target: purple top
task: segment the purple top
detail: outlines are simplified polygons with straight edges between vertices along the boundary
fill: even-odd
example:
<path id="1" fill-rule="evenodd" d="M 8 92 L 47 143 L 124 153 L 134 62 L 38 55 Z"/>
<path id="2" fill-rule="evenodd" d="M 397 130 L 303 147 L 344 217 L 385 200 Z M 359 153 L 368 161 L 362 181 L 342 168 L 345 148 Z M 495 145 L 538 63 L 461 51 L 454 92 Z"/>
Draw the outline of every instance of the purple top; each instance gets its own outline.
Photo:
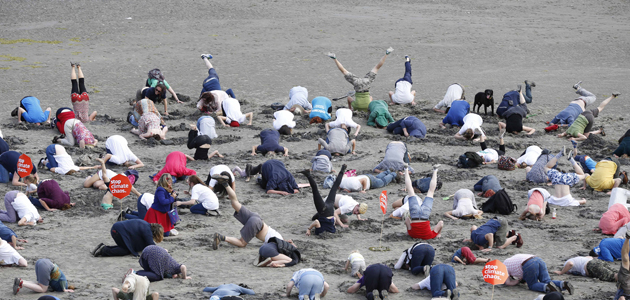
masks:
<path id="1" fill-rule="evenodd" d="M 61 209 L 64 205 L 70 203 L 70 199 L 69 192 L 62 190 L 59 185 L 55 180 L 45 180 L 40 183 L 38 187 L 37 192 L 39 199 L 42 200 L 51 208 Z"/>

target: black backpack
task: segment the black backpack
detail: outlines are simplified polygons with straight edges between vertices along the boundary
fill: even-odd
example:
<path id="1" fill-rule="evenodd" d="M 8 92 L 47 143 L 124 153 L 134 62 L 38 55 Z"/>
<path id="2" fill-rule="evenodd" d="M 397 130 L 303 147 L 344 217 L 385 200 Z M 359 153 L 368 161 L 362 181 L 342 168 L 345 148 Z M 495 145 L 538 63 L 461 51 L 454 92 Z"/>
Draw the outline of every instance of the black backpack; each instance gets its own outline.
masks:
<path id="1" fill-rule="evenodd" d="M 486 213 L 498 213 L 504 215 L 508 215 L 513 213 L 517 211 L 517 205 L 513 204 L 509 196 L 505 190 L 501 189 L 492 196 L 481 206 L 481 210 Z"/>
<path id="2" fill-rule="evenodd" d="M 481 165 L 484 161 L 482 157 L 475 152 L 469 151 L 464 154 L 460 155 L 458 163 L 458 166 L 464 168 L 475 168 Z"/>

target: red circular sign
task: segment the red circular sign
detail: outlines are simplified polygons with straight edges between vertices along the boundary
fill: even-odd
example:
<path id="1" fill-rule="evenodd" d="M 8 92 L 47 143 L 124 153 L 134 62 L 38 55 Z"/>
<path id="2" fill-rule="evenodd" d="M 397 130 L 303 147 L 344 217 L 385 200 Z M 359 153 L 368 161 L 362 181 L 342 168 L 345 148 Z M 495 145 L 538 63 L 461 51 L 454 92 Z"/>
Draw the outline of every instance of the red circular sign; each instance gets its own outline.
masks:
<path id="1" fill-rule="evenodd" d="M 17 164 L 17 172 L 20 178 L 30 175 L 33 169 L 33 165 L 30 157 L 24 154 L 23 154 L 19 156 Z"/>
<path id="2" fill-rule="evenodd" d="M 487 263 L 484 267 L 482 272 L 484 280 L 492 285 L 503 284 L 507 279 L 509 275 L 506 267 L 503 263 L 498 260 L 494 260 Z"/>
<path id="3" fill-rule="evenodd" d="M 109 189 L 113 196 L 119 199 L 122 199 L 130 194 L 132 186 L 127 176 L 123 175 L 124 174 L 119 174 L 110 179 Z"/>

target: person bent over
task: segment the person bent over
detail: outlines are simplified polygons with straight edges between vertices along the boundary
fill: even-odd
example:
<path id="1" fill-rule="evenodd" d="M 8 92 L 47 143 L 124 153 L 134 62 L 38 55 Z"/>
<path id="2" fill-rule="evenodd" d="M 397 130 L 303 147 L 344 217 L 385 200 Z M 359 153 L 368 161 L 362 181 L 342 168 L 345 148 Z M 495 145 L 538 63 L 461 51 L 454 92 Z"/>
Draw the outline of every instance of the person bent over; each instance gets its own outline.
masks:
<path id="1" fill-rule="evenodd" d="M 392 104 L 405 104 L 409 103 L 413 106 L 417 105 L 414 100 L 416 94 L 416 90 L 412 90 L 412 72 L 410 58 L 409 56 L 405 56 L 405 72 L 403 77 L 399 79 L 395 83 L 395 92 L 390 90 L 389 97 Z"/>
<path id="2" fill-rule="evenodd" d="M 300 300 L 317 299 L 320 297 L 324 297 L 329 289 L 329 284 L 324 279 L 322 274 L 314 269 L 309 268 L 295 271 L 291 279 L 287 284 L 286 289 L 286 297 L 290 297 L 291 292 L 294 286 L 298 288 L 299 292 L 298 293 Z"/>
<path id="3" fill-rule="evenodd" d="M 341 182 L 343 175 L 347 166 L 344 164 L 341 169 L 325 201 L 324 201 L 319 192 L 317 184 L 311 175 L 310 170 L 306 170 L 299 172 L 307 177 L 313 192 L 313 200 L 317 213 L 312 217 L 313 223 L 306 229 L 306 235 L 310 236 L 312 228 L 315 228 L 315 235 L 325 232 L 335 233 L 336 231 L 335 224 L 344 225 L 339 218 L 335 216 L 335 207 L 334 207 L 337 190 Z"/>
<path id="4" fill-rule="evenodd" d="M 418 242 L 403 252 L 394 267 L 396 269 L 401 269 L 410 270 L 413 275 L 417 275 L 421 273 L 426 276 L 428 275 L 435 256 L 435 250 L 430 244 Z"/>
<path id="5" fill-rule="evenodd" d="M 630 260 L 629 256 L 630 246 L 630 235 L 627 233 L 623 244 L 621 253 L 622 263 L 620 267 L 619 272 L 617 276 L 617 285 L 618 289 L 614 299 L 617 300 L 623 300 L 630 299 L 630 281 Z"/>
<path id="6" fill-rule="evenodd" d="M 520 220 L 524 220 L 528 218 L 533 220 L 542 221 L 546 213 L 546 209 L 549 197 L 551 197 L 550 193 L 546 190 L 541 188 L 535 188 L 528 191 L 528 201 L 526 209 L 522 213 L 519 218 Z"/>
<path id="7" fill-rule="evenodd" d="M 365 286 L 366 290 L 366 298 L 369 300 L 374 300 L 373 290 L 377 290 L 381 299 L 384 299 L 383 291 L 387 291 L 389 293 L 398 293 L 399 291 L 395 284 L 392 282 L 393 272 L 389 267 L 383 264 L 372 264 L 366 268 L 364 275 L 361 279 L 347 289 L 347 293 L 356 293 L 361 287 Z"/>
<path id="8" fill-rule="evenodd" d="M 545 171 L 554 188 L 554 194 L 549 198 L 548 203 L 553 205 L 564 206 L 578 206 L 586 203 L 585 198 L 579 201 L 573 198 L 570 192 L 570 188 L 586 178 L 582 169 L 572 156 L 572 152 L 570 151 L 568 156 L 570 161 L 574 168 L 575 173 L 563 173 L 553 168 L 556 166 L 556 165 L 559 158 L 565 155 L 564 151 L 560 152 L 545 165 Z"/>
<path id="9" fill-rule="evenodd" d="M 519 249 L 523 244 L 523 239 L 520 233 L 518 233 L 514 230 L 510 230 L 509 225 L 507 220 L 501 217 L 495 217 L 479 227 L 473 225 L 471 228 L 471 235 L 470 239 L 465 239 L 464 242 L 471 242 L 480 250 L 484 252 L 490 252 L 496 244 L 496 248 L 505 249 L 509 244 L 516 245 Z"/>
<path id="10" fill-rule="evenodd" d="M 591 256 L 578 256 L 567 260 L 564 265 L 562 270 L 558 271 L 554 271 L 554 273 L 560 275 L 568 273 L 575 275 L 596 278 L 602 281 L 615 282 L 617 281 L 617 271 L 616 271 L 606 263 Z"/>
<path id="11" fill-rule="evenodd" d="M 512 286 L 519 284 L 522 280 L 526 281 L 527 285 L 530 290 L 544 293 L 568 291 L 571 296 L 574 291 L 573 285 L 567 281 L 552 280 L 550 279 L 546 264 L 542 259 L 534 255 L 526 254 L 517 254 L 505 260 L 504 263 L 510 276 L 505 283 L 505 285 Z"/>

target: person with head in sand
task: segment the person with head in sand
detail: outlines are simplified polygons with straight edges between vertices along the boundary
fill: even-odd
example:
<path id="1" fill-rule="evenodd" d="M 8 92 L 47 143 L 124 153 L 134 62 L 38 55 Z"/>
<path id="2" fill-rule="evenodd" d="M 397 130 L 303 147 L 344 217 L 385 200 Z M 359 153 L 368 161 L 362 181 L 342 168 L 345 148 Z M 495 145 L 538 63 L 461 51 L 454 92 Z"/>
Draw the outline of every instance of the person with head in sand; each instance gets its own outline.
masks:
<path id="1" fill-rule="evenodd" d="M 562 270 L 558 271 L 553 271 L 553 273 L 560 275 L 566 274 L 579 275 L 587 277 L 596 278 L 602 281 L 612 282 L 616 282 L 618 277 L 616 270 L 607 263 L 601 260 L 596 259 L 592 256 L 579 256 L 568 259 L 564 264 Z"/>
<path id="2" fill-rule="evenodd" d="M 614 262 L 616 260 L 621 260 L 623 255 L 623 250 L 624 239 L 620 238 L 605 238 L 600 241 L 598 245 L 589 251 L 589 256 L 596 257 L 601 260 L 610 262 Z M 630 249 L 625 248 L 626 255 Z"/>
<path id="3" fill-rule="evenodd" d="M 241 294 L 246 295 L 255 295 L 255 292 L 246 285 L 242 283 L 238 285 L 234 284 L 223 284 L 216 287 L 205 287 L 202 292 L 212 293 L 212 294 L 209 300 L 244 300 L 240 296 Z"/>
<path id="4" fill-rule="evenodd" d="M 136 219 L 134 220 L 129 220 L 116 222 L 111 228 L 110 233 L 117 246 L 107 246 L 103 243 L 99 243 L 91 253 L 95 257 L 125 256 L 130 254 L 134 256 L 139 256 L 138 253 L 143 251 L 147 246 L 162 242 L 164 235 L 163 227 L 159 224 L 154 223 L 150 224 L 144 220 Z"/>
<path id="5" fill-rule="evenodd" d="M 440 127 L 444 129 L 446 124 L 453 126 L 461 126 L 465 125 L 466 119 L 465 121 L 466 116 L 471 115 L 470 111 L 470 107 L 469 103 L 465 100 L 458 100 L 452 102 L 451 107 L 447 111 L 446 115 L 443 119 L 439 124 Z M 481 123 L 478 123 L 478 126 L 481 126 Z"/>
<path id="6" fill-rule="evenodd" d="M 71 156 L 67 152 L 63 146 L 59 145 L 51 144 L 45 150 L 46 154 L 46 158 L 41 159 L 38 165 L 39 168 L 45 167 L 51 171 L 51 172 L 63 175 L 71 175 L 79 171 L 93 169 L 97 169 L 101 166 L 82 167 L 76 166 Z"/>
<path id="7" fill-rule="evenodd" d="M 616 203 L 609 207 L 607 211 L 603 213 L 601 217 L 597 228 L 594 229 L 594 231 L 599 231 L 603 234 L 608 235 L 614 235 L 620 228 L 625 226 L 630 220 L 630 213 L 627 208 L 624 204 Z"/>
<path id="8" fill-rule="evenodd" d="M 107 193 L 103 196 L 101 206 L 105 210 L 113 208 L 113 196 L 109 188 L 111 178 L 117 175 L 116 173 L 108 169 L 107 169 L 105 161 L 102 159 L 97 159 L 101 164 L 101 169 L 95 174 L 89 177 L 88 176 L 82 185 L 86 188 L 93 187 L 102 190 L 107 190 Z M 138 180 L 139 176 L 138 172 L 132 169 L 124 172 L 123 175 L 127 176 L 132 186 L 130 191 L 137 196 L 142 196 L 132 185 Z"/>
<path id="9" fill-rule="evenodd" d="M 168 91 L 171 95 L 179 104 L 184 103 L 179 100 L 177 94 L 165 79 L 164 75 L 162 73 L 159 69 L 153 69 L 148 72 L 148 77 L 145 84 L 146 87 L 151 87 L 155 88 L 159 85 L 163 85 L 166 91 Z M 163 97 L 165 115 L 168 115 L 168 106 L 167 99 L 165 96 Z M 162 93 L 165 95 L 165 92 Z"/>
<path id="10" fill-rule="evenodd" d="M 627 158 L 630 154 L 630 130 L 628 130 L 618 141 L 619 145 L 613 153 L 614 157 L 620 157 Z"/>
<path id="11" fill-rule="evenodd" d="M 483 119 L 477 114 L 469 113 L 464 116 L 462 120 L 463 124 L 459 131 L 453 136 L 457 139 L 464 140 L 473 140 L 474 136 L 480 135 L 481 137 L 485 137 L 485 134 L 481 127 L 483 124 Z"/>
<path id="12" fill-rule="evenodd" d="M 255 237 L 261 241 L 266 242 L 272 237 L 282 239 L 282 236 L 275 230 L 266 224 L 258 213 L 252 212 L 244 206 L 240 204 L 234 191 L 228 184 L 228 180 L 227 176 L 219 175 L 214 175 L 213 178 L 214 179 L 225 188 L 232 206 L 235 211 L 234 216 L 243 226 L 240 231 L 242 237 L 236 238 L 222 235 L 218 233 L 214 234 L 212 246 L 213 250 L 217 250 L 221 242 L 226 242 L 238 247 L 244 247 Z"/>
<path id="13" fill-rule="evenodd" d="M 255 259 L 254 264 L 258 267 L 273 267 L 277 268 L 282 267 L 289 267 L 301 262 L 301 255 L 295 244 L 291 240 L 287 241 L 274 237 L 272 237 L 259 248 L 259 256 Z"/>
<path id="14" fill-rule="evenodd" d="M 244 114 L 241 112 L 241 108 L 240 104 L 238 100 L 233 98 L 228 98 L 223 101 L 221 105 L 223 112 L 223 116 L 218 116 L 219 123 L 225 127 L 239 127 L 240 125 L 244 125 L 249 117 L 249 122 L 245 125 L 251 126 L 253 118 L 253 112 L 249 112 Z"/>
<path id="15" fill-rule="evenodd" d="M 285 165 L 280 160 L 271 159 L 253 168 L 250 164 L 246 164 L 246 170 L 247 176 L 246 181 L 248 181 L 252 175 L 261 174 L 261 177 L 258 183 L 261 187 L 265 189 L 267 194 L 275 194 L 286 195 L 299 193 L 299 187 L 291 173 L 287 170 Z"/>
<path id="16" fill-rule="evenodd" d="M 590 134 L 602 134 L 602 136 L 605 136 L 604 128 L 600 126 L 600 129 L 595 131 L 591 131 L 594 124 L 594 118 L 598 117 L 599 114 L 610 101 L 620 95 L 619 93 L 613 93 L 613 95 L 602 102 L 597 108 L 589 110 L 584 110 L 575 120 L 564 133 L 558 134 L 558 137 L 566 137 L 573 141 L 582 141 L 587 139 Z"/>
<path id="17" fill-rule="evenodd" d="M 159 116 L 151 112 L 145 112 L 139 120 L 138 123 L 139 124 L 137 129 L 135 128 L 131 129 L 131 132 L 137 135 L 142 139 L 146 139 L 152 137 L 157 140 L 161 140 L 166 139 L 165 135 L 168 131 L 168 127 L 165 125 L 161 125 L 161 121 Z"/>
<path id="18" fill-rule="evenodd" d="M 630 191 L 626 189 L 620 188 L 613 188 L 610 195 L 608 207 L 609 208 L 613 205 L 617 203 L 622 204 L 627 207 L 630 208 L 630 204 L 628 204 L 628 198 L 630 198 Z"/>
<path id="19" fill-rule="evenodd" d="M 308 100 L 308 90 L 301 86 L 296 86 L 291 88 L 289 96 L 290 101 L 284 106 L 283 110 L 288 110 L 289 112 L 301 115 L 306 115 L 310 114 L 313 108 L 312 104 Z"/>
<path id="20" fill-rule="evenodd" d="M 246 173 L 239 170 L 241 169 L 237 167 L 233 170 L 229 170 L 231 169 L 226 165 L 214 165 L 210 170 L 207 178 L 205 182 L 208 187 L 219 197 L 224 197 L 226 194 L 226 192 L 222 185 L 217 185 L 217 181 L 211 177 L 217 175 L 223 175 L 228 177 L 228 185 L 235 191 L 236 189 L 234 172 L 241 172 L 241 174 Z"/>
<path id="21" fill-rule="evenodd" d="M 34 226 L 38 223 L 42 223 L 43 220 L 39 213 L 37 209 L 25 194 L 21 193 L 17 193 L 14 200 L 11 204 L 13 209 L 17 214 L 17 219 L 16 219 L 18 226 L 23 226 L 27 225 Z"/>
<path id="22" fill-rule="evenodd" d="M 408 165 L 410 158 L 407 147 L 405 143 L 401 141 L 392 141 L 386 146 L 385 154 L 383 160 L 372 170 L 376 173 L 382 172 L 386 170 L 395 171 L 401 171 L 408 167 L 413 174 L 413 169 Z"/>
<path id="23" fill-rule="evenodd" d="M 401 269 L 410 270 L 413 275 L 417 275 L 421 273 L 425 276 L 428 275 L 434 260 L 435 254 L 435 249 L 430 245 L 426 243 L 418 242 L 407 249 L 403 251 L 397 262 L 394 267 L 394 269 Z"/>
<path id="24" fill-rule="evenodd" d="M 563 173 L 554 168 L 559 158 L 565 155 L 565 149 L 562 150 L 545 165 L 545 171 L 554 188 L 554 193 L 548 200 L 549 204 L 561 206 L 578 206 L 586 203 L 586 199 L 578 200 L 574 199 L 569 188 L 577 184 L 586 177 L 581 167 L 574 159 L 571 150 L 569 153 L 569 160 L 573 166 L 575 173 Z"/>
<path id="25" fill-rule="evenodd" d="M 465 265 L 480 264 L 484 264 L 490 261 L 490 259 L 488 258 L 479 258 L 474 255 L 469 247 L 463 247 L 459 249 L 451 256 L 451 262 L 455 263 L 459 263 Z"/>
<path id="26" fill-rule="evenodd" d="M 106 149 L 107 153 L 102 159 L 109 164 L 118 165 L 122 165 L 126 166 L 130 169 L 134 169 L 139 168 L 144 166 L 141 160 L 129 149 L 127 140 L 123 136 L 117 135 L 111 135 L 106 141 Z"/>
<path id="27" fill-rule="evenodd" d="M 187 201 L 175 201 L 174 206 L 187 205 L 192 205 L 190 208 L 190 212 L 196 214 L 208 215 L 213 215 L 217 216 L 220 215 L 219 208 L 219 203 L 217 195 L 196 175 L 192 175 L 186 179 L 190 189 L 189 193 L 191 198 Z"/>
<path id="28" fill-rule="evenodd" d="M 414 116 L 408 116 L 386 126 L 387 131 L 396 135 L 401 135 L 407 137 L 411 137 L 423 139 L 426 135 L 427 130 L 425 125 L 418 118 Z"/>
<path id="29" fill-rule="evenodd" d="M 407 104 L 409 103 L 413 106 L 417 105 L 414 100 L 415 99 L 416 91 L 412 89 L 412 75 L 411 60 L 409 56 L 405 56 L 405 72 L 403 77 L 399 79 L 395 82 L 395 92 L 390 90 L 389 94 L 389 98 L 392 105 L 397 104 Z"/>
<path id="30" fill-rule="evenodd" d="M 312 109 L 309 115 L 310 120 L 309 124 L 314 124 L 312 123 L 320 124 L 330 119 L 332 111 L 332 103 L 330 99 L 322 96 L 317 96 L 312 101 Z"/>
<path id="31" fill-rule="evenodd" d="M 319 138 L 318 141 L 318 150 L 322 150 L 322 146 L 326 150 L 327 150 L 332 154 L 336 156 L 344 155 L 348 153 L 355 154 L 356 144 L 356 140 L 354 139 L 350 140 L 349 135 L 351 129 L 346 127 L 346 126 L 342 124 L 340 128 L 333 128 L 328 131 L 326 140 Z"/>
<path id="32" fill-rule="evenodd" d="M 528 218 L 532 220 L 542 221 L 546 213 L 546 209 L 548 205 L 548 200 L 551 196 L 549 192 L 545 189 L 541 188 L 533 188 L 528 191 L 528 200 L 526 208 L 523 212 L 519 217 L 520 220 L 524 220 Z"/>
<path id="33" fill-rule="evenodd" d="M 460 189 L 454 194 L 453 199 L 454 199 L 452 211 L 448 211 L 444 213 L 445 216 L 455 220 L 460 218 L 465 219 L 472 219 L 470 218 L 480 219 L 483 211 L 479 209 L 473 192 L 467 189 Z M 488 191 L 492 191 L 491 189 Z"/>
<path id="34" fill-rule="evenodd" d="M 0 182 L 3 183 L 11 182 L 13 186 L 29 186 L 25 182 L 20 182 L 21 178 L 17 171 L 17 166 L 21 153 L 16 151 L 8 151 L 0 154 Z M 35 177 L 36 181 L 34 182 L 39 182 L 39 176 L 37 172 L 37 168 L 34 164 L 30 174 Z"/>
<path id="35" fill-rule="evenodd" d="M 95 146 L 98 142 L 93 135 L 85 126 L 82 121 L 77 119 L 74 112 L 69 108 L 61 108 L 57 110 L 55 126 L 62 135 L 54 137 L 52 142 L 63 144 L 61 145 L 72 147 L 77 143 L 82 150 L 86 146 Z"/>
<path id="36" fill-rule="evenodd" d="M 388 104 L 383 100 L 374 100 L 370 102 L 368 108 L 369 114 L 368 118 L 367 125 L 382 129 L 387 127 L 391 123 L 395 122 L 388 109 Z"/>
<path id="37" fill-rule="evenodd" d="M 504 263 L 510 276 L 506 281 L 504 285 L 511 286 L 518 285 L 521 281 L 525 281 L 530 290 L 545 293 L 566 291 L 571 295 L 573 295 L 574 291 L 573 285 L 567 281 L 551 280 L 548 273 L 546 263 L 540 258 L 534 255 L 528 254 L 517 254 L 505 260 Z"/>
<path id="38" fill-rule="evenodd" d="M 50 290 L 60 292 L 74 292 L 75 286 L 69 285 L 64 273 L 61 270 L 57 264 L 53 263 L 50 259 L 42 258 L 43 259 L 38 259 L 35 265 L 35 271 L 37 280 L 36 282 L 30 281 L 25 281 L 20 278 L 15 278 L 13 286 L 13 295 L 16 295 L 22 288 L 26 288 L 38 293 L 44 293 Z"/>
<path id="39" fill-rule="evenodd" d="M 315 172 L 316 171 L 325 173 L 329 173 L 334 172 L 333 166 L 331 162 L 332 154 L 328 150 L 322 149 L 317 152 L 315 156 L 311 160 L 311 171 Z"/>
<path id="40" fill-rule="evenodd" d="M 274 112 L 273 128 L 281 134 L 286 135 L 291 135 L 292 129 L 296 126 L 296 122 L 294 120 L 294 114 L 287 110 L 281 110 Z"/>
<path id="41" fill-rule="evenodd" d="M 194 161 L 194 158 L 179 151 L 173 151 L 167 155 L 164 166 L 159 172 L 152 177 L 153 181 L 157 182 L 162 175 L 167 173 L 171 175 L 179 180 L 183 180 L 187 176 L 196 175 L 196 171 L 191 169 L 187 168 L 187 160 Z"/>
<path id="42" fill-rule="evenodd" d="M 499 130 L 505 129 L 508 133 L 517 134 L 523 131 L 528 135 L 532 135 L 535 131 L 535 129 L 527 126 L 523 126 L 523 120 L 527 115 L 528 109 L 526 105 L 526 100 L 524 96 L 522 90 L 521 85 L 518 85 L 519 99 L 520 99 L 519 104 L 511 107 L 504 112 L 501 117 L 505 119 L 505 123 L 500 121 L 498 123 Z"/>
<path id="43" fill-rule="evenodd" d="M 43 208 L 48 211 L 65 210 L 69 209 L 75 206 L 75 203 L 70 202 L 70 196 L 68 191 L 63 191 L 59 185 L 59 183 L 53 179 L 47 179 L 49 180 L 44 180 L 38 185 L 37 190 L 37 194 L 39 201 L 33 204 L 37 206 Z M 30 174 L 25 180 L 30 181 L 35 179 L 32 177 L 29 179 Z"/>
<path id="44" fill-rule="evenodd" d="M 427 240 L 441 237 L 440 234 L 443 228 L 443 221 L 439 221 L 435 226 L 433 230 L 430 227 L 430 223 L 429 219 L 434 201 L 433 197 L 437 182 L 437 172 L 440 165 L 433 165 L 433 175 L 429 190 L 421 204 L 413 189 L 409 175 L 409 171 L 406 167 L 403 172 L 405 177 L 405 185 L 408 197 L 409 214 L 405 218 L 405 222 L 408 235 L 413 238 Z"/>
<path id="45" fill-rule="evenodd" d="M 526 167 L 526 180 L 531 182 L 538 183 L 545 183 L 549 182 L 549 181 L 545 167 L 550 160 L 555 157 L 553 156 L 555 155 L 549 154 L 549 150 L 545 149 L 541 153 L 537 158 L 534 164 Z"/>
<path id="46" fill-rule="evenodd" d="M 369 104 L 372 100 L 372 97 L 369 92 L 370 86 L 375 79 L 378 71 L 383 65 L 387 57 L 394 49 L 390 46 L 386 51 L 386 53 L 375 67 L 362 78 L 360 78 L 346 70 L 337 59 L 335 54 L 330 52 L 327 55 L 334 60 L 338 68 L 344 76 L 344 77 L 349 83 L 353 85 L 355 93 L 354 100 L 352 96 L 347 96 L 348 108 L 352 110 L 356 110 L 367 111 Z"/>
<path id="47" fill-rule="evenodd" d="M 452 107 L 452 103 L 457 100 L 465 100 L 464 90 L 463 86 L 457 83 L 454 83 L 447 88 L 447 91 L 444 97 L 433 109 L 436 112 L 447 114 Z"/>
<path id="48" fill-rule="evenodd" d="M 157 187 L 154 195 L 154 201 L 145 216 L 144 220 L 150 223 L 156 223 L 162 225 L 164 232 L 164 236 L 174 235 L 178 235 L 178 231 L 174 229 L 174 224 L 172 224 L 168 213 L 171 209 L 177 195 L 173 188 L 173 180 L 171 174 L 162 174 L 157 182 Z"/>
<path id="49" fill-rule="evenodd" d="M 17 117 L 19 124 L 24 120 L 28 123 L 32 123 L 37 125 L 41 125 L 42 123 L 49 124 L 50 120 L 51 109 L 49 106 L 44 112 L 40 105 L 40 100 L 32 96 L 27 96 L 20 100 L 20 105 L 11 112 L 11 117 Z"/>
<path id="50" fill-rule="evenodd" d="M 323 275 L 317 270 L 310 268 L 295 271 L 291 279 L 287 284 L 286 289 L 286 297 L 290 297 L 293 286 L 297 287 L 299 291 L 298 294 L 299 300 L 317 300 L 321 297 L 324 297 L 327 293 L 329 289 L 329 284 L 324 279 Z"/>
<path id="51" fill-rule="evenodd" d="M 162 116 L 155 106 L 155 103 L 151 100 L 147 98 L 143 98 L 141 99 L 135 100 L 130 103 L 131 106 L 134 106 L 134 110 L 128 113 L 127 118 L 127 122 L 131 124 L 136 127 L 140 126 L 139 125 L 139 121 L 144 114 L 149 112 L 153 113 L 158 116 L 160 120 L 160 124 L 165 125 L 164 120 Z"/>
<path id="52" fill-rule="evenodd" d="M 187 269 L 185 265 L 179 263 L 170 255 L 166 249 L 156 245 L 150 245 L 143 250 L 139 260 L 139 264 L 144 269 L 136 272 L 136 274 L 140 276 L 144 276 L 148 278 L 150 282 L 160 281 L 166 278 L 180 278 L 184 280 L 191 279 L 191 277 L 187 276 Z"/>
<path id="53" fill-rule="evenodd" d="M 352 110 L 345 108 L 339 108 L 335 113 L 336 117 L 335 121 L 330 122 L 325 124 L 326 131 L 328 132 L 332 128 L 341 128 L 352 130 L 348 128 L 353 128 L 356 130 L 354 134 L 356 138 L 360 132 L 361 126 L 355 122 L 352 118 L 353 114 Z"/>
<path id="54" fill-rule="evenodd" d="M 0 266 L 5 267 L 15 266 L 20 267 L 27 267 L 28 265 L 27 261 L 16 251 L 17 249 L 11 246 L 8 242 L 4 240 L 0 240 Z M 0 225 L 3 226 L 5 225 Z"/>
<path id="55" fill-rule="evenodd" d="M 473 225 L 470 230 L 471 232 L 470 239 L 464 239 L 463 242 L 471 242 L 480 250 L 484 252 L 489 252 L 495 247 L 499 249 L 504 249 L 511 244 L 516 245 L 519 249 L 523 244 L 523 239 L 520 233 L 518 233 L 514 230 L 510 230 L 508 222 L 504 217 L 495 217 L 479 227 Z"/>
<path id="56" fill-rule="evenodd" d="M 367 212 L 368 205 L 365 203 L 360 203 L 353 199 L 352 197 L 344 195 L 336 195 L 335 200 L 334 206 L 335 210 L 334 215 L 335 215 L 335 219 L 341 222 L 340 226 L 344 228 L 348 228 L 349 219 L 347 217 L 354 215 L 356 215 L 358 221 L 363 221 L 367 219 L 361 219 L 361 215 Z"/>
<path id="57" fill-rule="evenodd" d="M 121 221 L 125 219 L 129 220 L 134 219 L 139 219 L 143 220 L 148 210 L 152 205 L 154 201 L 154 195 L 149 193 L 144 193 L 138 197 L 137 202 L 137 211 L 134 211 L 129 208 L 122 212 L 117 221 Z"/>
<path id="58" fill-rule="evenodd" d="M 151 293 L 149 289 L 150 282 L 148 278 L 144 276 L 140 276 L 132 272 L 125 276 L 121 289 L 116 288 L 112 288 L 112 291 L 114 300 L 158 300 L 159 298 L 159 293 L 155 292 Z"/>
<path id="59" fill-rule="evenodd" d="M 347 289 L 347 293 L 356 293 L 361 287 L 365 286 L 366 292 L 366 296 L 368 300 L 374 300 L 375 298 L 373 291 L 377 290 L 381 299 L 385 299 L 382 291 L 386 291 L 389 293 L 399 293 L 398 289 L 392 280 L 393 274 L 392 270 L 388 266 L 378 263 L 380 264 L 373 264 L 367 267 L 362 277 L 354 284 Z"/>
<path id="60" fill-rule="evenodd" d="M 518 167 L 524 168 L 528 166 L 533 166 L 541 155 L 543 150 L 538 146 L 537 145 L 533 145 L 528 147 L 527 147 L 526 151 L 522 153 L 520 157 L 518 158 L 516 164 L 520 166 Z"/>
<path id="61" fill-rule="evenodd" d="M 628 253 L 630 252 L 630 234 L 626 233 L 621 252 L 621 258 L 622 262 L 617 277 L 617 287 L 618 289 L 615 295 L 615 300 L 623 300 L 630 299 L 630 258 Z"/>
<path id="62" fill-rule="evenodd" d="M 457 288 L 458 284 L 456 281 L 455 272 L 451 265 L 440 264 L 431 268 L 431 273 L 435 272 L 435 276 L 430 275 L 421 281 L 411 286 L 411 288 L 415 290 L 420 290 L 427 289 L 432 293 L 433 299 L 459 299 L 460 294 Z"/>
<path id="63" fill-rule="evenodd" d="M 259 135 L 261 141 L 260 145 L 253 145 L 251 155 L 254 156 L 259 153 L 265 156 L 269 153 L 273 154 L 277 153 L 281 153 L 285 156 L 289 156 L 288 152 L 289 152 L 288 148 L 284 147 L 279 144 L 280 137 L 280 133 L 278 130 L 270 129 L 266 129 L 261 131 Z"/>
<path id="64" fill-rule="evenodd" d="M 598 162 L 591 175 L 587 174 L 585 176 L 583 190 L 587 185 L 597 191 L 601 192 L 619 187 L 620 183 L 627 183 L 628 181 L 627 173 L 620 170 L 620 164 L 618 159 L 613 157 L 614 158 L 607 158 Z"/>
<path id="65" fill-rule="evenodd" d="M 360 279 L 363 275 L 366 268 L 366 264 L 363 255 L 360 254 L 359 250 L 353 250 L 348 257 L 345 264 L 344 271 L 348 272 L 348 269 L 351 269 L 350 273 L 351 277 L 356 277 Z"/>
<path id="66" fill-rule="evenodd" d="M 347 167 L 344 163 L 331 188 L 330 192 L 327 196 L 325 202 L 319 192 L 318 185 L 312 177 L 310 170 L 304 170 L 299 173 L 305 175 L 312 189 L 314 203 L 317 213 L 312 217 L 313 223 L 306 229 L 306 235 L 310 236 L 312 228 L 315 228 L 315 235 L 325 232 L 335 233 L 336 231 L 335 224 L 344 225 L 341 221 L 337 214 L 334 206 L 336 198 L 336 193 L 341 183 L 343 175 Z"/>
<path id="67" fill-rule="evenodd" d="M 89 96 L 85 87 L 84 80 L 84 75 L 82 71 L 81 66 L 79 63 L 70 62 L 71 66 L 71 82 L 72 86 L 71 93 L 71 100 L 76 117 L 80 121 L 84 123 L 96 120 L 97 111 L 95 111 L 90 114 L 89 111 Z M 76 67 L 76 73 L 75 70 L 75 65 Z"/>
<path id="68" fill-rule="evenodd" d="M 222 91 L 220 83 L 218 74 L 209 60 L 214 57 L 210 54 L 201 54 L 201 57 L 205 64 L 208 69 L 208 76 L 203 82 L 203 86 L 200 95 L 202 95 L 207 92 Z M 224 92 L 232 98 L 236 98 L 232 90 L 233 89 L 228 89 Z M 221 108 L 220 104 L 218 107 Z"/>
<path id="69" fill-rule="evenodd" d="M 476 195 L 489 198 L 497 192 L 502 189 L 499 179 L 493 175 L 487 175 L 480 179 L 474 186 L 474 191 L 480 192 Z"/>
<path id="70" fill-rule="evenodd" d="M 578 119 L 580 115 L 585 111 L 585 107 L 595 102 L 597 97 L 592 93 L 582 88 L 580 85 L 583 82 L 581 81 L 572 86 L 580 96 L 571 102 L 567 108 L 566 108 L 557 115 L 549 122 L 550 126 L 546 127 L 544 131 L 552 131 L 557 130 L 559 126 L 568 126 L 572 125 L 574 121 Z M 613 95 L 602 102 L 602 104 L 607 103 L 614 97 L 621 95 L 618 93 L 613 93 Z M 596 117 L 600 110 L 599 109 L 592 110 L 592 115 L 589 117 Z"/>
<path id="71" fill-rule="evenodd" d="M 486 140 L 486 136 L 482 135 L 480 138 L 480 143 L 481 151 L 476 152 L 483 160 L 482 164 L 486 165 L 487 164 L 493 164 L 498 162 L 499 157 L 505 155 L 506 151 L 503 138 L 505 134 L 505 130 L 501 130 L 499 137 L 499 150 L 492 149 L 487 147 Z"/>
<path id="72" fill-rule="evenodd" d="M 19 239 L 17 235 L 11 228 L 7 227 L 4 223 L 0 222 L 0 239 L 5 241 L 12 247 L 17 250 L 24 250 L 24 247 L 18 245 L 18 242 L 23 243 L 27 243 L 29 242 L 25 239 Z M 1 258 L 0 261 L 2 260 Z"/>

